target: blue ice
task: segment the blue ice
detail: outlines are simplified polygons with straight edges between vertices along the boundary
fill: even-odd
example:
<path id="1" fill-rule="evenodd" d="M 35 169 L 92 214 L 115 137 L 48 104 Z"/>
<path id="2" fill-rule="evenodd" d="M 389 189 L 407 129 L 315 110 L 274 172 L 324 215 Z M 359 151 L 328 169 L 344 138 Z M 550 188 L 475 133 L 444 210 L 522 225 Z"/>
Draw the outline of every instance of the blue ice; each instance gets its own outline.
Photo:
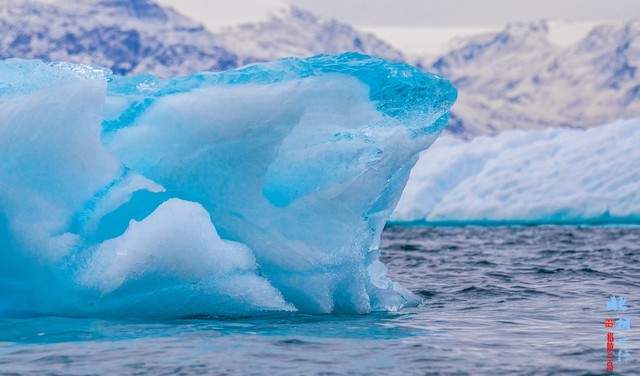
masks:
<path id="1" fill-rule="evenodd" d="M 219 73 L 206 72 L 170 79 L 159 79 L 149 75 L 118 77 L 104 70 L 86 66 L 13 59 L 0 62 L 0 288 L 0 315 L 13 316 L 47 314 L 102 317 L 181 317 L 199 315 L 236 315 L 278 311 L 367 313 L 373 310 L 396 310 L 416 302 L 416 297 L 386 276 L 386 268 L 378 259 L 379 236 L 398 200 L 419 152 L 430 146 L 446 123 L 448 111 L 456 98 L 456 89 L 445 79 L 404 64 L 353 53 L 336 56 L 317 56 L 305 59 L 286 59 Z"/>

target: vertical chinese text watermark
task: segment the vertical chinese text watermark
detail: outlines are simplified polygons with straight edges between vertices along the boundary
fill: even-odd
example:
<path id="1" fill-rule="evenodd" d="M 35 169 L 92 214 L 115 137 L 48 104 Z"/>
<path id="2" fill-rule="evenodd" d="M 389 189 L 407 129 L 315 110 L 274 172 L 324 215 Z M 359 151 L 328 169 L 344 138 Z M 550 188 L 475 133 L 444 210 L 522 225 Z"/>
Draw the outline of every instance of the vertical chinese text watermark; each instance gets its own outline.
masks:
<path id="1" fill-rule="evenodd" d="M 607 330 L 606 345 L 607 357 L 606 370 L 613 373 L 615 364 L 614 359 L 618 363 L 629 361 L 630 355 L 627 344 L 629 338 L 624 335 L 631 327 L 631 318 L 624 316 L 627 310 L 627 298 L 620 296 L 611 296 L 607 302 L 606 310 L 616 317 L 609 317 L 604 320 L 604 325 Z"/>

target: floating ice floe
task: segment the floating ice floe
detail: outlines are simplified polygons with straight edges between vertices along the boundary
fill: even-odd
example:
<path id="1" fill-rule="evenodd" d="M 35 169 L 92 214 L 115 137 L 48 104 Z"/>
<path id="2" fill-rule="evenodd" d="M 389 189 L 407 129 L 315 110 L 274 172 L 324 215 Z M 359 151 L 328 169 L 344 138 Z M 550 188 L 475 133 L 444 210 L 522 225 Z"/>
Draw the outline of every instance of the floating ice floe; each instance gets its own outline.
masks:
<path id="1" fill-rule="evenodd" d="M 379 235 L 397 202 L 419 152 L 430 146 L 446 123 L 448 110 L 456 98 L 456 89 L 446 80 L 401 63 L 394 63 L 350 52 L 342 55 L 283 60 L 220 73 L 204 73 L 164 80 L 147 75 L 120 77 L 86 66 L 11 59 L 0 63 L 0 315 L 61 315 L 127 317 L 170 317 L 251 314 L 268 311 L 337 312 L 364 313 L 374 310 L 392 310 L 415 302 L 415 296 L 387 278 L 385 267 L 378 259 Z"/>
<path id="2" fill-rule="evenodd" d="M 640 119 L 629 119 L 586 130 L 561 128 L 530 131 L 508 131 L 493 137 L 478 137 L 469 142 L 447 137 L 440 138 L 421 158 L 413 170 L 405 191 L 392 217 L 396 221 L 412 221 L 432 223 L 474 223 L 478 224 L 497 223 L 640 223 Z"/>

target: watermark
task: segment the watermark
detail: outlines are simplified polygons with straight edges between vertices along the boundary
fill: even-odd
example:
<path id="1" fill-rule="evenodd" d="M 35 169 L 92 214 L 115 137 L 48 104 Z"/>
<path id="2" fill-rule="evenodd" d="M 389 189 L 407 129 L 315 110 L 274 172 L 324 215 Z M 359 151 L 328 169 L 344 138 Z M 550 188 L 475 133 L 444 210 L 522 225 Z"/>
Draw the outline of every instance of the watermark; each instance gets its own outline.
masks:
<path id="1" fill-rule="evenodd" d="M 621 363 L 629 361 L 631 355 L 628 349 L 628 338 L 625 332 L 631 329 L 631 319 L 625 315 L 628 303 L 626 297 L 618 296 L 610 296 L 606 305 L 607 312 L 612 312 L 613 317 L 605 318 L 604 325 L 607 331 L 606 340 L 606 349 L 607 353 L 606 364 L 606 372 L 612 372 L 615 370 L 615 363 Z"/>

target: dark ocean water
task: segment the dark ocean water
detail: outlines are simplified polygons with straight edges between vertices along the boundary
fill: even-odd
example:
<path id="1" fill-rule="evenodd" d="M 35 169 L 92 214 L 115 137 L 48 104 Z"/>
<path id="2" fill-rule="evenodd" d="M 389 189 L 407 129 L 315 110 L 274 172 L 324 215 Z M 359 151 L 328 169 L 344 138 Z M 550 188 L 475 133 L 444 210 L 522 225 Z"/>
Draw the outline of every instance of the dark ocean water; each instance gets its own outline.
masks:
<path id="1" fill-rule="evenodd" d="M 345 316 L 282 315 L 257 318 L 190 320 L 144 323 L 58 318 L 40 318 L 0 321 L 0 374 L 89 375 L 289 374 L 356 375 L 382 374 L 401 375 L 586 375 L 613 374 L 607 371 L 607 332 L 615 333 L 610 365 L 616 374 L 640 375 L 640 251 L 640 227 L 608 227 L 541 226 L 535 227 L 391 227 L 384 232 L 383 257 L 393 278 L 424 298 L 424 304 L 401 312 Z M 627 298 L 625 311 L 606 310 L 611 296 Z M 629 318 L 630 327 L 608 329 L 604 324 L 607 318 Z"/>

